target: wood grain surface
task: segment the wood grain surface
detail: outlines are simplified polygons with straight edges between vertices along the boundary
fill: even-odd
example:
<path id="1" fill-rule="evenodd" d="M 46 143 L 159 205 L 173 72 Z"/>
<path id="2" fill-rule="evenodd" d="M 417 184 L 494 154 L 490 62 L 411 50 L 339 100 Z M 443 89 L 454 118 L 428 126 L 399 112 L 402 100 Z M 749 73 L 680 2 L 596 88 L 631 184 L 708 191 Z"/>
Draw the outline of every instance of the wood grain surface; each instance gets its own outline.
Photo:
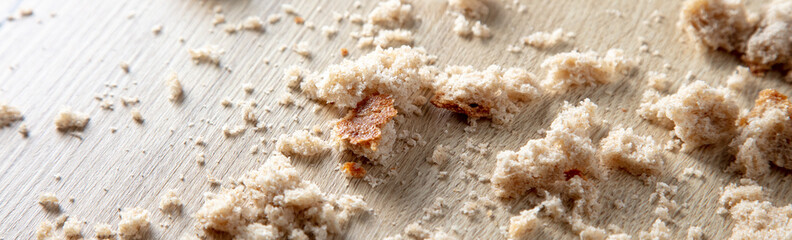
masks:
<path id="1" fill-rule="evenodd" d="M 342 112 L 295 95 L 295 105 L 286 108 L 276 103 L 287 92 L 282 71 L 292 64 L 318 71 L 342 60 L 339 49 L 349 48 L 351 60 L 371 50 L 357 48 L 349 33 L 361 27 L 345 20 L 338 24 L 339 34 L 330 40 L 321 34 L 320 26 L 335 25 L 332 12 L 366 14 L 377 4 L 372 0 L 355 9 L 351 0 L 309 0 L 292 2 L 300 16 L 316 25 L 316 30 L 297 24 L 287 14 L 279 23 L 266 25 L 262 33 L 243 31 L 228 35 L 221 24 L 213 28 L 214 6 L 221 5 L 227 21 L 234 24 L 249 16 L 265 17 L 281 12 L 281 1 L 267 0 L 168 0 L 4 0 L 0 2 L 0 14 L 14 14 L 21 8 L 33 8 L 34 15 L 12 21 L 0 19 L 0 100 L 23 111 L 26 120 L 0 130 L 0 236 L 4 239 L 31 239 L 39 222 L 64 214 L 84 220 L 83 236 L 93 238 L 93 226 L 98 223 L 118 224 L 118 208 L 139 206 L 152 212 L 153 239 L 172 239 L 194 230 L 191 215 L 203 204 L 202 193 L 219 191 L 207 181 L 208 174 L 228 182 L 255 168 L 274 151 L 271 143 L 262 146 L 259 140 L 311 127 L 342 116 Z M 523 67 L 543 78 L 546 74 L 538 65 L 549 55 L 576 49 L 603 52 L 611 48 L 623 48 L 628 55 L 642 58 L 637 71 L 616 83 L 595 87 L 576 88 L 567 94 L 545 97 L 525 108 L 508 128 L 495 128 L 487 121 L 479 121 L 477 132 L 465 133 L 466 118 L 427 104 L 422 117 L 411 117 L 398 128 L 420 134 L 426 142 L 397 157 L 387 166 L 367 166 L 373 175 L 387 180 L 375 188 L 363 181 L 346 179 L 337 169 L 341 162 L 354 158 L 348 153 L 333 153 L 311 158 L 292 158 L 295 167 L 329 194 L 361 194 L 376 212 L 354 218 L 342 239 L 380 239 L 400 232 L 407 224 L 419 220 L 438 197 L 445 199 L 444 215 L 424 222 L 424 227 L 455 231 L 464 239 L 504 239 L 499 227 L 507 225 L 509 217 L 537 203 L 527 198 L 502 202 L 490 219 L 483 212 L 471 218 L 460 213 L 460 207 L 474 195 L 491 195 L 490 185 L 464 175 L 491 176 L 498 151 L 519 149 L 529 139 L 541 137 L 540 130 L 548 127 L 564 101 L 577 102 L 588 97 L 600 106 L 598 112 L 609 122 L 596 132 L 595 143 L 616 125 L 635 128 L 638 133 L 652 135 L 662 144 L 671 139 L 669 131 L 641 119 L 634 111 L 646 86 L 647 71 L 665 72 L 674 82 L 670 92 L 691 80 L 684 78 L 688 73 L 713 85 L 725 84 L 725 78 L 740 64 L 734 56 L 718 52 L 701 53 L 685 41 L 675 26 L 681 1 L 641 0 L 588 1 L 580 0 L 517 0 L 528 9 L 520 14 L 511 1 L 491 1 L 491 14 L 486 21 L 494 36 L 486 40 L 460 38 L 451 32 L 453 18 L 446 14 L 447 2 L 439 0 L 411 1 L 418 20 L 413 29 L 417 45 L 438 57 L 437 66 L 456 65 Z M 688 153 L 666 153 L 666 165 L 659 180 L 680 187 L 675 200 L 683 206 L 670 225 L 676 239 L 684 237 L 689 226 L 701 226 L 709 239 L 723 239 L 730 235 L 730 216 L 716 214 L 721 188 L 741 177 L 725 170 L 733 159 L 724 146 L 707 146 Z M 599 184 L 604 205 L 602 215 L 592 217 L 591 224 L 604 228 L 612 223 L 632 235 L 651 226 L 655 204 L 647 200 L 656 187 L 622 171 L 615 171 L 608 180 Z M 577 34 L 568 44 L 543 50 L 526 47 L 519 53 L 506 52 L 508 44 L 520 44 L 520 38 L 536 31 L 552 31 L 558 27 Z M 237 101 L 256 101 L 262 120 L 275 126 L 260 133 L 249 130 L 237 138 L 224 138 L 221 127 L 245 124 Z M 489 143 L 489 151 L 466 162 L 457 156 L 439 169 L 425 161 L 438 143 L 451 147 L 457 152 L 465 152 L 467 144 Z M 741 108 L 749 108 L 760 89 L 773 88 L 789 95 L 792 88 L 776 72 L 763 77 L 753 77 L 738 97 Z M 56 131 L 52 120 L 63 106 L 87 113 L 92 117 L 85 131 L 67 135 Z M 760 184 L 768 189 L 769 200 L 780 206 L 792 203 L 788 171 L 776 168 Z M 213 43 L 226 50 L 219 65 L 194 64 L 186 50 Z M 170 218 L 157 209 L 160 196 L 170 189 L 176 189 L 185 204 L 182 214 Z M 530 235 L 528 239 L 575 238 L 568 226 L 549 224 Z M 165 81 L 170 73 L 177 72 L 186 92 L 183 103 L 170 103 Z M 41 192 L 51 192 L 61 199 L 60 213 L 45 211 L 36 201 Z M 705 178 L 679 183 L 675 177 L 689 166 L 704 171 Z M 302 40 L 311 44 L 312 57 L 308 60 L 287 49 Z M 114 102 L 114 111 L 103 110 L 94 96 L 105 94 Z M 121 105 L 120 97 L 139 97 L 141 103 L 127 108 Z M 659 56 L 640 52 L 639 36 L 647 39 L 650 52 L 658 50 Z M 145 121 L 138 125 L 129 115 L 132 107 L 140 109 Z M 30 127 L 30 136 L 24 139 L 16 130 L 22 123 Z M 199 167 L 194 156 L 205 151 L 208 164 Z M 232 108 L 223 108 L 218 102 L 227 97 L 235 101 Z M 253 94 L 246 94 L 241 87 L 247 82 L 255 85 Z M 200 136 L 207 142 L 206 147 L 196 146 L 193 139 Z M 655 10 L 664 18 L 658 24 L 650 18 Z M 131 71 L 126 75 L 118 65 L 128 61 Z M 627 206 L 618 210 L 612 204 L 619 198 Z M 160 35 L 152 34 L 152 26 L 163 25 Z M 437 179 L 438 171 L 448 171 L 447 179 Z M 250 154 L 251 146 L 261 145 L 261 152 Z M 761 1 L 750 2 L 751 9 L 759 9 Z M 384 174 L 390 167 L 396 171 L 391 177 Z"/>

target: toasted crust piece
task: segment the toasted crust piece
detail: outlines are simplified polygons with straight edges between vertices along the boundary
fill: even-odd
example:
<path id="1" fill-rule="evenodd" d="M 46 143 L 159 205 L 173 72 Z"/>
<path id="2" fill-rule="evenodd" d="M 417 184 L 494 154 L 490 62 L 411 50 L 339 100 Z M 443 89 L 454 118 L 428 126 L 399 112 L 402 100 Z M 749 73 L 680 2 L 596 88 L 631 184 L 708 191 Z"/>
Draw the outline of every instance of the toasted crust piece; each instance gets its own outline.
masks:
<path id="1" fill-rule="evenodd" d="M 361 178 L 365 176 L 367 171 L 358 163 L 354 162 L 347 162 L 342 165 L 341 169 L 347 174 L 347 176 L 355 178 Z"/>
<path id="2" fill-rule="evenodd" d="M 772 89 L 767 89 L 760 92 L 751 111 L 745 116 L 738 120 L 740 134 L 734 139 L 730 145 L 736 154 L 735 168 L 744 172 L 748 177 L 757 178 L 762 176 L 769 171 L 769 162 L 781 167 L 792 169 L 792 118 L 792 104 L 784 94 Z"/>
<path id="3" fill-rule="evenodd" d="M 346 117 L 336 123 L 335 130 L 337 139 L 343 141 L 361 148 L 366 148 L 376 152 L 383 134 L 383 126 L 399 113 L 393 106 L 395 100 L 389 95 L 377 94 L 369 97 L 360 102 L 354 110 L 350 110 Z"/>

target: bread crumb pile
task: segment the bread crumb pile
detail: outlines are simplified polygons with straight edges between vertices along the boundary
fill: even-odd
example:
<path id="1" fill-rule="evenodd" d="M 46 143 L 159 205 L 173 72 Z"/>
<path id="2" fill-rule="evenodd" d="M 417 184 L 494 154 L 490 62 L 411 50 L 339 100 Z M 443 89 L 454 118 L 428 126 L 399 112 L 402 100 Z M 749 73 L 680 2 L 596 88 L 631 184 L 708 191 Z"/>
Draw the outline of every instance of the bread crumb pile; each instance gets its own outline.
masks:
<path id="1" fill-rule="evenodd" d="M 208 231 L 218 231 L 227 233 L 239 239 L 327 239 L 333 235 L 343 233 L 346 225 L 350 218 L 369 208 L 360 196 L 342 195 L 338 197 L 334 195 L 322 193 L 317 185 L 301 179 L 297 170 L 290 163 L 289 159 L 281 155 L 273 155 L 257 170 L 250 171 L 238 180 L 239 185 L 223 188 L 218 194 L 205 192 L 205 204 L 194 214 L 199 228 Z"/>
<path id="2" fill-rule="evenodd" d="M 191 57 L 196 64 L 205 62 L 217 65 L 221 64 L 220 63 L 220 56 L 226 51 L 215 45 L 206 45 L 199 48 L 187 49 Z"/>
<path id="3" fill-rule="evenodd" d="M 547 77 L 541 81 L 541 86 L 550 92 L 562 93 L 576 86 L 585 86 L 610 83 L 615 81 L 632 69 L 636 63 L 633 59 L 625 57 L 621 49 L 611 49 L 603 56 L 599 56 L 598 52 L 590 51 L 582 53 L 576 51 L 560 53 L 545 59 L 540 66 L 547 71 Z"/>
<path id="4" fill-rule="evenodd" d="M 422 90 L 430 88 L 434 79 L 435 67 L 431 66 L 435 61 L 435 57 L 427 54 L 423 48 L 414 48 L 407 46 L 396 48 L 382 49 L 378 48 L 354 61 L 345 60 L 341 63 L 328 66 L 324 72 L 310 74 L 305 76 L 300 86 L 303 92 L 312 98 L 333 104 L 339 108 L 350 108 L 354 107 L 365 98 L 375 93 L 384 94 L 393 96 L 395 108 L 404 113 L 411 113 L 419 111 L 418 107 L 428 101 Z"/>
<path id="5" fill-rule="evenodd" d="M 740 118 L 738 122 L 740 132 L 730 145 L 735 153 L 736 157 L 734 166 L 748 177 L 753 178 L 759 178 L 767 174 L 770 170 L 770 163 L 783 168 L 792 169 L 792 104 L 786 96 L 773 89 L 767 89 L 760 92 L 753 108 L 747 115 Z"/>
<path id="6" fill-rule="evenodd" d="M 489 15 L 489 8 L 483 0 L 448 0 L 450 15 L 455 17 L 453 32 L 460 36 L 465 37 L 473 36 L 479 38 L 487 38 L 491 37 L 490 29 L 487 25 L 481 22 Z"/>
<path id="7" fill-rule="evenodd" d="M 64 108 L 57 114 L 54 120 L 55 125 L 57 130 L 64 132 L 73 130 L 82 131 L 88 123 L 90 119 L 89 115 L 79 112 L 75 112 L 68 108 Z"/>
<path id="8" fill-rule="evenodd" d="M 440 74 L 434 84 L 435 91 L 430 103 L 438 107 L 465 114 L 469 117 L 474 118 L 488 117 L 498 124 L 506 124 L 510 122 L 515 114 L 519 113 L 527 103 L 539 97 L 541 93 L 535 76 L 525 70 L 518 68 L 511 68 L 505 69 L 496 65 L 491 65 L 487 69 L 480 71 L 475 70 L 472 66 L 450 66 L 445 69 L 444 73 Z"/>
<path id="9" fill-rule="evenodd" d="M 743 180 L 740 187 L 736 184 L 731 184 L 725 187 L 719 201 L 728 211 L 731 217 L 733 223 L 732 234 L 729 239 L 788 239 L 792 238 L 792 205 L 780 207 L 773 206 L 771 202 L 765 200 L 762 187 L 753 182 Z"/>
<path id="10" fill-rule="evenodd" d="M 522 39 L 525 45 L 541 49 L 553 47 L 564 43 L 568 41 L 570 37 L 574 36 L 573 32 L 564 33 L 563 29 L 557 27 L 552 33 L 544 32 L 535 32 L 530 35 L 523 38 Z"/>
<path id="11" fill-rule="evenodd" d="M 148 237 L 150 229 L 150 220 L 149 213 L 147 210 L 137 207 L 132 208 L 126 208 L 119 213 L 121 219 L 118 224 L 118 228 L 117 232 L 121 239 L 144 239 Z"/>
<path id="12" fill-rule="evenodd" d="M 23 117 L 20 111 L 14 107 L 1 103 L 0 104 L 0 128 L 4 128 L 4 127 L 8 126 L 14 122 L 19 121 L 23 119 Z"/>
<path id="13" fill-rule="evenodd" d="M 497 164 L 491 179 L 493 189 L 498 197 L 519 197 L 531 189 L 545 190 L 555 194 L 559 194 L 565 199 L 572 199 L 582 212 L 590 212 L 598 206 L 598 193 L 592 180 L 604 178 L 605 173 L 600 167 L 596 158 L 596 150 L 589 135 L 592 127 L 599 124 L 600 120 L 595 112 L 598 106 L 587 99 L 575 107 L 565 102 L 563 110 L 552 123 L 544 138 L 530 140 L 518 151 L 502 151 L 497 156 Z"/>
<path id="14" fill-rule="evenodd" d="M 600 141 L 599 157 L 601 165 L 613 168 L 618 168 L 623 169 L 634 175 L 657 175 L 661 172 L 664 162 L 660 148 L 651 136 L 641 136 L 634 133 L 632 128 L 618 128 L 610 131 L 607 137 Z"/>
<path id="15" fill-rule="evenodd" d="M 397 135 L 392 118 L 397 115 L 397 111 L 394 107 L 394 100 L 390 95 L 372 95 L 360 102 L 355 109 L 349 111 L 347 115 L 336 123 L 333 129 L 334 142 L 339 150 L 349 150 L 358 155 L 363 156 L 372 161 L 377 161 L 384 160 L 390 157 Z"/>
<path id="16" fill-rule="evenodd" d="M 284 134 L 280 135 L 277 141 L 276 149 L 280 152 L 287 156 L 299 155 L 302 156 L 314 156 L 330 150 L 330 146 L 328 143 L 305 130 L 300 130 L 290 134 Z"/>
<path id="17" fill-rule="evenodd" d="M 729 91 L 723 88 L 714 88 L 701 81 L 696 81 L 682 87 L 674 94 L 662 98 L 658 92 L 650 89 L 644 93 L 640 106 L 637 112 L 643 118 L 654 122 L 668 128 L 673 128 L 675 134 L 683 143 L 683 151 L 691 150 L 699 146 L 727 141 L 736 133 L 736 123 L 739 113 L 739 108 L 734 100 L 729 97 Z"/>
<path id="18" fill-rule="evenodd" d="M 680 16 L 679 26 L 686 32 L 690 39 L 710 49 L 719 49 L 740 54 L 742 61 L 748 65 L 752 72 L 762 74 L 776 66 L 780 66 L 783 70 L 788 71 L 792 68 L 792 1 L 777 0 L 770 3 L 765 7 L 765 11 L 760 14 L 748 12 L 742 1 L 708 0 L 689 0 L 684 3 Z"/>
<path id="19" fill-rule="evenodd" d="M 366 19 L 365 23 L 360 31 L 351 33 L 351 36 L 358 39 L 358 47 L 363 48 L 377 46 L 382 48 L 393 47 L 397 47 L 403 45 L 411 45 L 413 41 L 413 34 L 408 30 L 413 24 L 412 5 L 400 0 L 388 0 L 379 2 L 377 6 L 370 12 Z"/>

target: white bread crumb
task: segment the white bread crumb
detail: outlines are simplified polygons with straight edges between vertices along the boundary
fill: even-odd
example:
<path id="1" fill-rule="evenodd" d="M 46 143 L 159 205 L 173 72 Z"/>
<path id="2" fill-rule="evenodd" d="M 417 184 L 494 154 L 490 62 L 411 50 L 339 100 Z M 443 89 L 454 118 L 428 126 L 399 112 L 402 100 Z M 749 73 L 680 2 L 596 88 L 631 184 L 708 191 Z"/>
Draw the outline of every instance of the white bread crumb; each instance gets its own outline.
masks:
<path id="1" fill-rule="evenodd" d="M 176 191 L 172 190 L 168 190 L 161 198 L 159 204 L 159 209 L 164 212 L 168 213 L 172 213 L 180 210 L 183 205 L 180 199 L 177 195 Z"/>
<path id="2" fill-rule="evenodd" d="M 43 220 L 38 226 L 35 234 L 37 239 L 40 240 L 51 239 L 55 238 L 55 225 L 51 222 L 47 220 Z"/>
<path id="3" fill-rule="evenodd" d="M 0 128 L 4 128 L 4 127 L 8 126 L 14 122 L 19 121 L 23 119 L 23 117 L 21 113 L 17 108 L 1 103 L 0 104 Z"/>
<path id="4" fill-rule="evenodd" d="M 279 22 L 281 20 L 282 16 L 283 15 L 279 14 L 275 13 L 277 14 L 272 14 L 267 17 L 267 21 L 269 24 L 273 24 Z"/>
<path id="5" fill-rule="evenodd" d="M 365 20 L 365 24 L 360 32 L 354 32 L 350 34 L 353 38 L 358 38 L 358 47 L 363 48 L 374 46 L 374 39 L 381 35 L 381 30 L 389 30 L 402 29 L 397 31 L 386 32 L 390 36 L 382 36 L 380 41 L 385 45 L 395 45 L 406 40 L 406 38 L 412 39 L 412 34 L 407 32 L 407 28 L 411 26 L 413 22 L 413 18 L 411 12 L 413 6 L 401 0 L 388 0 L 379 2 L 377 6 L 371 11 Z M 359 15 L 351 15 L 350 22 L 358 24 L 363 22 Z M 398 40 L 391 43 L 390 39 Z"/>
<path id="6" fill-rule="evenodd" d="M 353 107 L 359 102 L 372 93 L 387 94 L 393 96 L 395 101 L 394 106 L 401 112 L 410 113 L 419 111 L 418 106 L 422 105 L 427 101 L 426 96 L 422 94 L 422 90 L 430 87 L 433 80 L 433 73 L 434 69 L 430 64 L 434 62 L 434 57 L 426 54 L 424 48 L 414 48 L 407 46 L 397 48 L 377 49 L 365 55 L 354 61 L 344 60 L 342 63 L 328 66 L 324 72 L 311 74 L 305 77 L 300 86 L 303 92 L 312 98 L 324 101 L 342 109 Z"/>
<path id="7" fill-rule="evenodd" d="M 126 208 L 119 213 L 121 219 L 118 225 L 118 235 L 123 239 L 145 239 L 148 235 L 150 226 L 149 213 L 147 210 L 137 207 L 133 208 Z"/>
<path id="8" fill-rule="evenodd" d="M 290 236 L 308 240 L 308 233 L 315 237 L 327 237 L 343 233 L 350 218 L 369 209 L 360 196 L 340 195 L 322 193 L 316 184 L 301 179 L 297 170 L 290 163 L 289 159 L 281 155 L 273 155 L 259 169 L 250 171 L 238 180 L 246 184 L 230 188 L 223 187 L 219 194 L 206 192 L 204 205 L 194 214 L 199 228 L 207 231 L 218 231 L 227 233 L 240 239 L 249 239 L 253 236 L 259 236 L 269 239 L 282 239 Z M 273 214 L 242 214 L 265 211 Z M 249 201 L 255 202 L 259 204 L 249 204 Z"/>
<path id="9" fill-rule="evenodd" d="M 215 26 L 222 23 L 225 23 L 226 21 L 225 15 L 221 14 L 215 14 L 213 19 L 212 21 L 212 25 Z"/>
<path id="10" fill-rule="evenodd" d="M 335 36 L 338 32 L 339 31 L 337 27 L 335 26 L 327 25 L 329 26 L 323 26 L 320 28 L 323 36 L 324 36 L 327 38 L 331 38 Z"/>
<path id="11" fill-rule="evenodd" d="M 136 104 L 140 102 L 139 98 L 135 97 L 123 97 L 123 95 L 120 99 L 123 106 L 135 105 Z"/>
<path id="12" fill-rule="evenodd" d="M 528 36 L 523 38 L 522 40 L 526 45 L 541 49 L 553 47 L 557 45 L 562 44 L 568 41 L 569 36 L 575 34 L 569 33 L 564 33 L 563 29 L 557 27 L 552 33 L 542 32 L 535 32 Z"/>
<path id="13" fill-rule="evenodd" d="M 651 136 L 641 136 L 634 133 L 632 128 L 619 128 L 610 131 L 607 137 L 601 140 L 598 155 L 602 165 L 613 168 L 621 168 L 634 175 L 640 176 L 644 174 L 649 175 L 656 175 L 661 172 L 664 162 L 662 157 L 660 148 Z"/>
<path id="14" fill-rule="evenodd" d="M 29 130 L 26 124 L 21 124 L 18 129 L 18 133 L 24 138 L 27 138 L 29 135 Z"/>
<path id="15" fill-rule="evenodd" d="M 137 124 L 143 123 L 144 120 L 141 113 L 140 113 L 139 109 L 135 108 L 133 108 L 130 112 L 132 118 Z"/>
<path id="16" fill-rule="evenodd" d="M 238 125 L 231 127 L 225 125 L 222 129 L 224 136 L 228 138 L 235 137 L 245 132 L 246 129 L 244 125 Z"/>
<path id="17" fill-rule="evenodd" d="M 94 225 L 94 229 L 95 237 L 99 239 L 112 239 L 115 235 L 115 234 L 110 225 L 105 223 L 99 223 Z"/>
<path id="18" fill-rule="evenodd" d="M 264 23 L 259 16 L 249 16 L 244 19 L 240 24 L 238 28 L 244 30 L 257 31 L 259 32 L 264 31 L 264 26 L 263 28 Z"/>
<path id="19" fill-rule="evenodd" d="M 31 8 L 20 8 L 19 11 L 20 16 L 23 17 L 31 16 L 33 13 L 33 9 Z"/>
<path id="20" fill-rule="evenodd" d="M 732 151 L 735 155 L 735 162 L 733 166 L 744 173 L 749 178 L 760 178 L 770 172 L 770 163 L 788 169 L 792 169 L 792 104 L 784 94 L 772 89 L 767 89 L 760 92 L 756 100 L 755 105 L 747 115 L 740 118 L 737 122 L 739 126 L 739 133 L 730 144 Z"/>
<path id="21" fill-rule="evenodd" d="M 529 210 L 522 210 L 519 215 L 510 218 L 508 229 L 508 239 L 520 239 L 537 228 L 542 218 L 546 218 L 557 219 L 561 218 L 565 211 L 562 202 L 558 197 L 553 196 L 549 196 L 544 201 L 533 208 Z"/>
<path id="22" fill-rule="evenodd" d="M 489 13 L 489 9 L 485 2 L 481 0 L 448 0 L 449 10 L 455 12 L 459 13 L 463 15 L 472 19 L 483 19 L 487 17 Z"/>
<path id="23" fill-rule="evenodd" d="M 741 58 L 749 67 L 753 72 L 762 73 L 769 70 L 775 66 L 779 65 L 787 70 L 792 69 L 792 2 L 784 0 L 777 0 L 769 3 L 762 15 L 762 19 L 757 26 L 756 30 L 751 36 L 745 44 L 745 53 Z"/>
<path id="24" fill-rule="evenodd" d="M 651 228 L 649 232 L 642 231 L 639 233 L 640 239 L 664 240 L 671 240 L 671 231 L 662 220 L 656 219 Z"/>
<path id="25" fill-rule="evenodd" d="M 231 107 L 232 103 L 232 101 L 228 98 L 227 97 L 223 98 L 220 102 L 221 106 L 225 107 L 226 108 Z"/>
<path id="26" fill-rule="evenodd" d="M 532 74 L 520 68 L 512 68 L 504 69 L 493 64 L 484 70 L 478 71 L 470 66 L 450 66 L 446 68 L 444 73 L 439 75 L 434 84 L 435 92 L 430 102 L 438 107 L 445 108 L 455 112 L 463 113 L 472 118 L 487 117 L 492 118 L 496 124 L 508 124 L 514 116 L 522 110 L 526 104 L 538 98 L 541 94 L 536 77 Z"/>
<path id="27" fill-rule="evenodd" d="M 285 80 L 287 83 L 287 87 L 290 88 L 294 88 L 299 87 L 301 81 L 302 81 L 304 73 L 308 73 L 308 71 L 301 67 L 296 65 L 292 65 L 285 70 L 284 73 L 286 79 Z"/>
<path id="28" fill-rule="evenodd" d="M 450 148 L 447 147 L 441 144 L 440 144 L 435 147 L 435 148 L 430 158 L 427 158 L 427 161 L 436 165 L 442 165 L 446 162 L 451 158 Z"/>
<path id="29" fill-rule="evenodd" d="M 204 62 L 219 65 L 220 61 L 220 56 L 226 51 L 215 45 L 206 45 L 199 48 L 193 48 L 188 50 L 191 57 L 196 64 Z"/>
<path id="30" fill-rule="evenodd" d="M 702 227 L 695 226 L 691 226 L 690 228 L 689 226 L 687 233 L 686 240 L 703 240 L 704 238 L 704 234 L 701 228 Z"/>
<path id="31" fill-rule="evenodd" d="M 56 116 L 54 120 L 55 125 L 57 130 L 64 132 L 73 130 L 82 131 L 88 123 L 90 119 L 88 115 L 80 112 L 74 112 L 67 108 L 63 108 Z"/>
<path id="32" fill-rule="evenodd" d="M 667 91 L 670 86 L 672 82 L 668 79 L 668 77 L 665 73 L 661 73 L 653 71 L 650 71 L 646 74 L 648 75 L 647 84 L 650 87 L 658 91 L 662 92 Z"/>
<path id="33" fill-rule="evenodd" d="M 792 232 L 792 205 L 780 207 L 775 206 L 764 198 L 762 187 L 751 182 L 740 187 L 733 183 L 725 187 L 722 195 L 719 201 L 730 213 L 733 224 L 731 239 L 789 239 Z"/>
<path id="34" fill-rule="evenodd" d="M 287 156 L 299 155 L 304 156 L 314 156 L 330 150 L 330 145 L 322 139 L 312 135 L 308 131 L 300 130 L 288 135 L 284 134 L 280 135 L 277 141 L 276 149 Z"/>
<path id="35" fill-rule="evenodd" d="M 81 237 L 81 233 L 82 227 L 83 222 L 75 218 L 69 218 L 69 220 L 65 222 L 63 226 L 63 230 L 64 236 L 68 239 L 73 239 Z"/>
<path id="36" fill-rule="evenodd" d="M 585 86 L 610 83 L 615 81 L 632 69 L 636 65 L 635 60 L 625 57 L 621 49 L 611 49 L 603 56 L 599 56 L 597 52 L 590 51 L 582 53 L 576 51 L 560 53 L 545 59 L 540 66 L 547 71 L 547 78 L 541 82 L 542 87 L 553 92 L 562 93 L 573 87 L 580 86 Z"/>
<path id="37" fill-rule="evenodd" d="M 173 102 L 176 102 L 181 100 L 183 96 L 183 91 L 182 86 L 179 80 L 178 76 L 175 72 L 170 75 L 166 81 L 166 86 L 168 87 L 169 95 L 168 99 Z"/>
<path id="38" fill-rule="evenodd" d="M 489 13 L 489 9 L 483 0 L 449 0 L 449 10 L 455 18 L 453 32 L 460 36 L 465 37 L 472 35 L 475 37 L 483 38 L 487 38 L 491 37 L 490 31 L 487 25 L 483 24 L 481 21 L 486 18 Z"/>
<path id="39" fill-rule="evenodd" d="M 734 71 L 727 79 L 727 87 L 732 90 L 736 91 L 740 91 L 744 88 L 747 83 L 747 82 L 749 75 L 749 69 L 745 67 L 741 66 L 737 66 Z"/>
<path id="40" fill-rule="evenodd" d="M 38 199 L 38 203 L 42 205 L 45 209 L 51 210 L 58 209 L 59 207 L 59 201 L 57 197 L 52 193 L 41 193 Z"/>
<path id="41" fill-rule="evenodd" d="M 283 4 L 282 3 L 281 8 L 284 12 L 284 13 L 292 15 L 297 15 L 297 13 L 294 6 L 290 4 Z"/>
<path id="42" fill-rule="evenodd" d="M 378 35 L 373 39 L 373 44 L 379 47 L 384 48 L 398 47 L 404 45 L 413 45 L 413 34 L 411 31 L 400 29 L 396 29 L 394 30 L 385 30 L 379 31 Z"/>
<path id="43" fill-rule="evenodd" d="M 727 51 L 731 51 L 735 50 L 740 51 L 745 48 L 745 42 L 753 30 L 756 23 L 746 11 L 745 7 L 741 1 L 707 0 L 687 0 L 683 4 L 678 25 L 687 35 L 690 39 L 707 47 L 713 49 L 723 49 Z"/>
<path id="44" fill-rule="evenodd" d="M 683 86 L 674 94 L 660 98 L 659 94 L 652 89 L 645 92 L 637 113 L 644 118 L 669 128 L 673 127 L 675 135 L 683 142 L 682 150 L 687 151 L 703 145 L 718 143 L 730 139 L 736 132 L 736 122 L 739 112 L 739 108 L 734 100 L 728 96 L 728 91 L 722 88 L 714 88 L 701 81 L 697 81 L 690 84 Z"/>
<path id="45" fill-rule="evenodd" d="M 307 58 L 311 56 L 311 52 L 309 49 L 309 44 L 305 41 L 301 41 L 293 46 L 293 51 L 299 55 Z"/>
<path id="46" fill-rule="evenodd" d="M 206 160 L 206 157 L 204 152 L 198 152 L 200 153 L 196 154 L 196 158 L 195 159 L 197 164 L 201 165 L 205 164 Z"/>
<path id="47" fill-rule="evenodd" d="M 162 32 L 163 26 L 161 25 L 157 25 L 153 26 L 151 30 L 154 35 L 158 35 Z"/>

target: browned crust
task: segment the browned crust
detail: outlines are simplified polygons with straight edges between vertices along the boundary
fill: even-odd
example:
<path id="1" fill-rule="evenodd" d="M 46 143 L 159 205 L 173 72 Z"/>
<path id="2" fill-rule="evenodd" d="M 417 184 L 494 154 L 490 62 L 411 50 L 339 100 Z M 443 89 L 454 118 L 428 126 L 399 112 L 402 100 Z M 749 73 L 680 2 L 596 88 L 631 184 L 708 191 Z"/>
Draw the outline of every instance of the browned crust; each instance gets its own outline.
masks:
<path id="1" fill-rule="evenodd" d="M 431 98 L 430 102 L 434 105 L 439 108 L 443 108 L 454 112 L 461 113 L 473 118 L 477 118 L 486 117 L 490 116 L 490 112 L 491 108 L 488 104 L 480 103 L 467 103 L 464 101 L 450 99 L 445 97 L 445 93 L 440 92 L 436 92 L 434 96 Z"/>
<path id="2" fill-rule="evenodd" d="M 342 165 L 341 169 L 349 176 L 355 178 L 361 178 L 365 176 L 367 172 L 359 163 L 355 162 L 347 162 Z"/>
<path id="3" fill-rule="evenodd" d="M 792 116 L 792 102 L 789 101 L 787 96 L 779 92 L 774 89 L 765 89 L 760 92 L 759 95 L 755 101 L 755 105 L 748 114 L 748 115 L 740 119 L 738 123 L 741 126 L 747 126 L 749 118 L 760 117 L 766 111 L 772 108 L 776 108 L 781 109 L 786 111 L 787 115 Z"/>
<path id="4" fill-rule="evenodd" d="M 337 136 L 341 139 L 347 141 L 351 144 L 366 147 L 376 151 L 382 132 L 382 127 L 398 114 L 397 110 L 393 107 L 394 101 L 391 95 L 378 94 L 370 96 L 358 103 L 356 108 L 352 110 L 341 120 L 337 122 L 335 128 Z"/>

